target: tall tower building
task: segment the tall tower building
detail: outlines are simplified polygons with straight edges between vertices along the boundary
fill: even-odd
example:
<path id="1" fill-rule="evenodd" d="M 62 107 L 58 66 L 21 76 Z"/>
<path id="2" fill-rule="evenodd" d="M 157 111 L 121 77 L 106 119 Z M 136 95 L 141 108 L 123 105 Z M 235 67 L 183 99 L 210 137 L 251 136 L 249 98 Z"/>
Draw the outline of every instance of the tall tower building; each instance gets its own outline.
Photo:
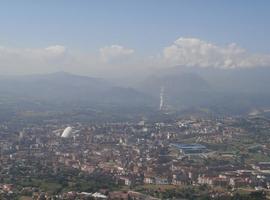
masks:
<path id="1" fill-rule="evenodd" d="M 163 110 L 164 108 L 164 86 L 162 86 L 160 92 L 160 101 L 159 110 Z"/>

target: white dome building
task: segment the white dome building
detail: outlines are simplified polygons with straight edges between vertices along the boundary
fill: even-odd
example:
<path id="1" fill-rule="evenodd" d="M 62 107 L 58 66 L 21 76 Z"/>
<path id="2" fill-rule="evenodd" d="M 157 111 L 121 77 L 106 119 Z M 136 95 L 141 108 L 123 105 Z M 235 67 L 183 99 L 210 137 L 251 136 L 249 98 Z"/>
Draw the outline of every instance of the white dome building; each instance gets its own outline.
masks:
<path id="1" fill-rule="evenodd" d="M 72 127 L 69 127 L 65 128 L 61 136 L 63 138 L 69 138 L 73 136 L 73 134 Z"/>

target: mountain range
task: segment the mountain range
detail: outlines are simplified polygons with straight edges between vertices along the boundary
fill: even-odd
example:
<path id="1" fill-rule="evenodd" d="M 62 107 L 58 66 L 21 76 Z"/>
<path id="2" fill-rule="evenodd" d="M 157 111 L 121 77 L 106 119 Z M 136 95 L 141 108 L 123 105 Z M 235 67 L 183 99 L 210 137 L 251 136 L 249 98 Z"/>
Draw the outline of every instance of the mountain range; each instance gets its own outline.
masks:
<path id="1" fill-rule="evenodd" d="M 178 67 L 174 67 L 169 69 L 157 71 L 147 78 L 141 80 L 138 76 L 139 83 L 130 87 L 126 87 L 124 82 L 116 84 L 108 80 L 72 74 L 64 72 L 60 72 L 48 74 L 19 76 L 0 76 L 0 106 L 5 106 L 6 104 L 21 105 L 35 105 L 36 107 L 48 105 L 76 106 L 107 107 L 127 107 L 136 109 L 149 107 L 154 110 L 158 110 L 160 91 L 162 86 L 164 89 L 164 94 L 165 106 L 170 110 L 174 110 L 181 111 L 189 109 L 205 109 L 211 112 L 221 114 L 246 114 L 254 110 L 261 110 L 270 108 L 270 90 L 268 89 L 270 84 L 270 68 L 229 69 L 225 69 Z"/>

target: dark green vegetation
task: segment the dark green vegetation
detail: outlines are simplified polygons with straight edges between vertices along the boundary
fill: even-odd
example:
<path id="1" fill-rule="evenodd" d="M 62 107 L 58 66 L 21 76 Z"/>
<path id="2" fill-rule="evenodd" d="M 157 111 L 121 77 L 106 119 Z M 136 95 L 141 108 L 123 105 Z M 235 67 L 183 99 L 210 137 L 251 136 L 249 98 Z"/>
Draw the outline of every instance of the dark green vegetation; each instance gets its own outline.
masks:
<path id="1" fill-rule="evenodd" d="M 112 177 L 99 171 L 94 172 L 90 175 L 85 174 L 76 169 L 68 168 L 62 167 L 64 168 L 50 169 L 44 169 L 41 165 L 35 164 L 36 176 L 33 171 L 29 174 L 30 171 L 18 163 L 19 164 L 15 166 L 9 171 L 13 174 L 11 178 L 1 178 L 6 184 L 12 184 L 15 186 L 15 190 L 16 195 L 12 195 L 14 199 L 21 196 L 27 196 L 31 197 L 35 192 L 45 192 L 51 195 L 54 195 L 69 191 L 86 192 L 95 192 L 104 189 L 110 191 L 119 189 Z"/>
<path id="2" fill-rule="evenodd" d="M 170 199 L 203 200 L 210 200 L 208 199 L 215 200 L 265 200 L 266 198 L 266 193 L 262 191 L 258 191 L 248 192 L 238 191 L 230 192 L 226 191 L 226 188 L 211 188 L 205 185 L 197 186 L 191 187 L 193 186 L 182 186 L 178 187 L 162 186 L 155 186 L 147 185 L 145 186 L 141 186 L 136 188 L 138 192 L 139 191 L 152 196 L 162 199 Z"/>

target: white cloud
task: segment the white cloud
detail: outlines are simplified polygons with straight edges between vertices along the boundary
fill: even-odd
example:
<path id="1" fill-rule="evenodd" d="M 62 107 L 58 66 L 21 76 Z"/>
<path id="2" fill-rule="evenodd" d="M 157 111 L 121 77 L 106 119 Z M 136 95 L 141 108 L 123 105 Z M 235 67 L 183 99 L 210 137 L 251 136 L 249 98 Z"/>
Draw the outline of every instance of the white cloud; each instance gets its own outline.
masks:
<path id="1" fill-rule="evenodd" d="M 1 73 L 15 74 L 26 73 L 34 73 L 45 72 L 50 71 L 59 65 L 65 64 L 68 58 L 69 57 L 65 56 L 67 52 L 66 47 L 59 45 L 50 46 L 45 48 L 18 48 L 0 47 L 0 65 Z"/>
<path id="2" fill-rule="evenodd" d="M 18 48 L 14 48 L 0 47 L 0 58 L 3 59 L 19 59 L 32 61 L 35 60 L 47 60 L 51 58 L 53 58 L 64 55 L 66 52 L 66 47 L 59 45 L 53 45 L 55 46 L 51 46 L 44 48 L 24 48 L 20 49 Z"/>
<path id="3" fill-rule="evenodd" d="M 163 60 L 164 64 L 175 65 L 188 66 L 209 67 L 230 68 L 247 67 L 266 66 L 270 66 L 270 55 L 256 54 L 250 53 L 246 50 L 240 47 L 233 43 L 226 46 L 218 46 L 214 44 L 195 38 L 179 38 L 170 46 L 164 48 L 163 53 Z"/>
<path id="4" fill-rule="evenodd" d="M 57 56 L 62 55 L 66 52 L 66 48 L 65 46 L 57 45 L 53 45 L 55 46 L 50 46 L 44 49 L 46 50 L 46 51 Z"/>
<path id="5" fill-rule="evenodd" d="M 91 76 L 114 76 L 139 73 L 141 74 L 152 73 L 159 70 L 160 68 L 176 66 L 176 65 L 183 66 L 213 67 L 220 68 L 230 68 L 249 67 L 270 66 L 270 54 L 267 55 L 251 53 L 235 44 L 231 44 L 224 46 L 220 46 L 195 38 L 179 38 L 169 46 L 160 51 L 158 56 L 153 55 L 143 57 L 135 54 L 133 49 L 117 45 L 106 46 L 94 52 L 80 52 L 74 51 L 61 45 L 53 45 L 42 48 L 24 48 L 0 47 L 0 74 L 16 74 L 45 73 L 59 71 L 66 71 L 79 74 L 87 74 Z"/>
<path id="6" fill-rule="evenodd" d="M 107 46 L 99 49 L 100 57 L 102 61 L 107 62 L 112 61 L 117 59 L 121 59 L 126 57 L 129 56 L 134 53 L 134 50 L 132 49 L 126 48 L 122 46 L 118 45 L 110 45 L 112 46 Z"/>
<path id="7" fill-rule="evenodd" d="M 137 66 L 139 62 L 137 58 L 130 58 L 129 56 L 134 53 L 134 50 L 117 45 L 108 46 L 108 47 L 101 48 L 99 52 L 82 52 L 71 50 L 61 45 L 53 45 L 43 48 L 26 48 L 0 47 L 0 74 L 21 74 L 44 73 L 59 71 L 65 71 L 80 74 L 87 74 L 91 76 L 110 76 L 138 70 Z"/>

